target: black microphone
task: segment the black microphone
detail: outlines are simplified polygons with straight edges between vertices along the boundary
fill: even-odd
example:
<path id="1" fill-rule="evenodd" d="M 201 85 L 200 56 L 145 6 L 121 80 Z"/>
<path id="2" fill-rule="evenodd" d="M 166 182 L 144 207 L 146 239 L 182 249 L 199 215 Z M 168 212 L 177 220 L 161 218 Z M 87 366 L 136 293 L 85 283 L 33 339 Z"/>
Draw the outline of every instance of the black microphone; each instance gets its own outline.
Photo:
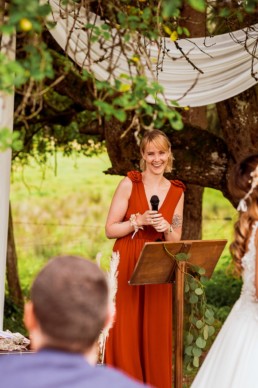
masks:
<path id="1" fill-rule="evenodd" d="M 150 199 L 151 207 L 152 205 L 152 210 L 154 210 L 158 211 L 159 199 L 157 195 L 153 195 Z"/>

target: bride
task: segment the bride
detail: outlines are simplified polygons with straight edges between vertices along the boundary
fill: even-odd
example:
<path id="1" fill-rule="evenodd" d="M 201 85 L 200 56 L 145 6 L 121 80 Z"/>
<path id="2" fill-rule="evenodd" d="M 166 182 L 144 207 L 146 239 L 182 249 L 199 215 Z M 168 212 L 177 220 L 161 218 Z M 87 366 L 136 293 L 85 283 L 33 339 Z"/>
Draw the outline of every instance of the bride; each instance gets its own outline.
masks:
<path id="1" fill-rule="evenodd" d="M 241 198 L 238 208 L 239 212 L 239 217 L 234 228 L 235 237 L 233 242 L 230 247 L 231 253 L 235 262 L 236 269 L 242 274 L 243 284 L 240 297 L 235 304 L 213 344 L 190 388 L 254 388 L 258 387 L 258 153 L 248 157 L 236 165 L 234 172 L 231 178 L 231 189 L 232 195 L 236 198 Z"/>

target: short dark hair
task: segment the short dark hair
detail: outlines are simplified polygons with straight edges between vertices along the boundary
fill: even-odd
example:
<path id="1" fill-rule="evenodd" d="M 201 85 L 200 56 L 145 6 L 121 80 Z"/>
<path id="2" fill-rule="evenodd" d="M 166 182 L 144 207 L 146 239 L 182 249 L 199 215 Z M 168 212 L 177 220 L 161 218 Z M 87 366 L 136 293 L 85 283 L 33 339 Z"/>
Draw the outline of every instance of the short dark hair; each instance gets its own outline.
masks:
<path id="1" fill-rule="evenodd" d="M 72 351 L 76 351 L 83 352 L 92 346 L 97 339 L 104 325 L 107 316 L 108 300 L 108 287 L 106 278 L 104 272 L 94 263 L 84 258 L 76 256 L 60 256 L 51 259 L 45 267 L 40 272 L 34 281 L 31 290 L 31 300 L 33 304 L 34 312 L 42 331 L 48 339 L 48 345 L 63 348 Z"/>

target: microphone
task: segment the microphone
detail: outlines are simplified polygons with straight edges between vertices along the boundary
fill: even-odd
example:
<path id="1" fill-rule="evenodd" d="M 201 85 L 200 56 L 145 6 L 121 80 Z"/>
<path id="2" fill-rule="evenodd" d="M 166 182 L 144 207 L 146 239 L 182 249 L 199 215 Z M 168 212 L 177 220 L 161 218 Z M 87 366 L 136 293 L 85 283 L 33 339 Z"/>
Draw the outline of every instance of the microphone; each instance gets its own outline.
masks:
<path id="1" fill-rule="evenodd" d="M 154 210 L 158 211 L 159 199 L 157 195 L 153 195 L 150 199 L 151 207 L 152 205 L 152 210 Z"/>

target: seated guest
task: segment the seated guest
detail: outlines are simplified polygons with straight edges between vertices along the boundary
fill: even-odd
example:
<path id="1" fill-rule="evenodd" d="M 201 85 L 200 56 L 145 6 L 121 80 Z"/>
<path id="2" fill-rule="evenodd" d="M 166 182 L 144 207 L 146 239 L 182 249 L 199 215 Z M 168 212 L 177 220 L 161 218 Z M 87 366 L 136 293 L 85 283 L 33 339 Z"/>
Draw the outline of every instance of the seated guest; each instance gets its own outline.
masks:
<path id="1" fill-rule="evenodd" d="M 108 301 L 108 286 L 104 273 L 93 263 L 83 258 L 75 256 L 61 256 L 52 259 L 40 272 L 33 283 L 31 290 L 31 300 L 25 305 L 24 322 L 29 332 L 32 348 L 36 353 L 25 354 L 1 355 L 0 361 L 1 387 L 10 388 L 99 388 L 106 387 L 139 388 L 145 385 L 110 367 L 104 366 L 96 366 L 97 356 L 97 341 L 102 328 L 109 323 L 110 315 Z"/>

